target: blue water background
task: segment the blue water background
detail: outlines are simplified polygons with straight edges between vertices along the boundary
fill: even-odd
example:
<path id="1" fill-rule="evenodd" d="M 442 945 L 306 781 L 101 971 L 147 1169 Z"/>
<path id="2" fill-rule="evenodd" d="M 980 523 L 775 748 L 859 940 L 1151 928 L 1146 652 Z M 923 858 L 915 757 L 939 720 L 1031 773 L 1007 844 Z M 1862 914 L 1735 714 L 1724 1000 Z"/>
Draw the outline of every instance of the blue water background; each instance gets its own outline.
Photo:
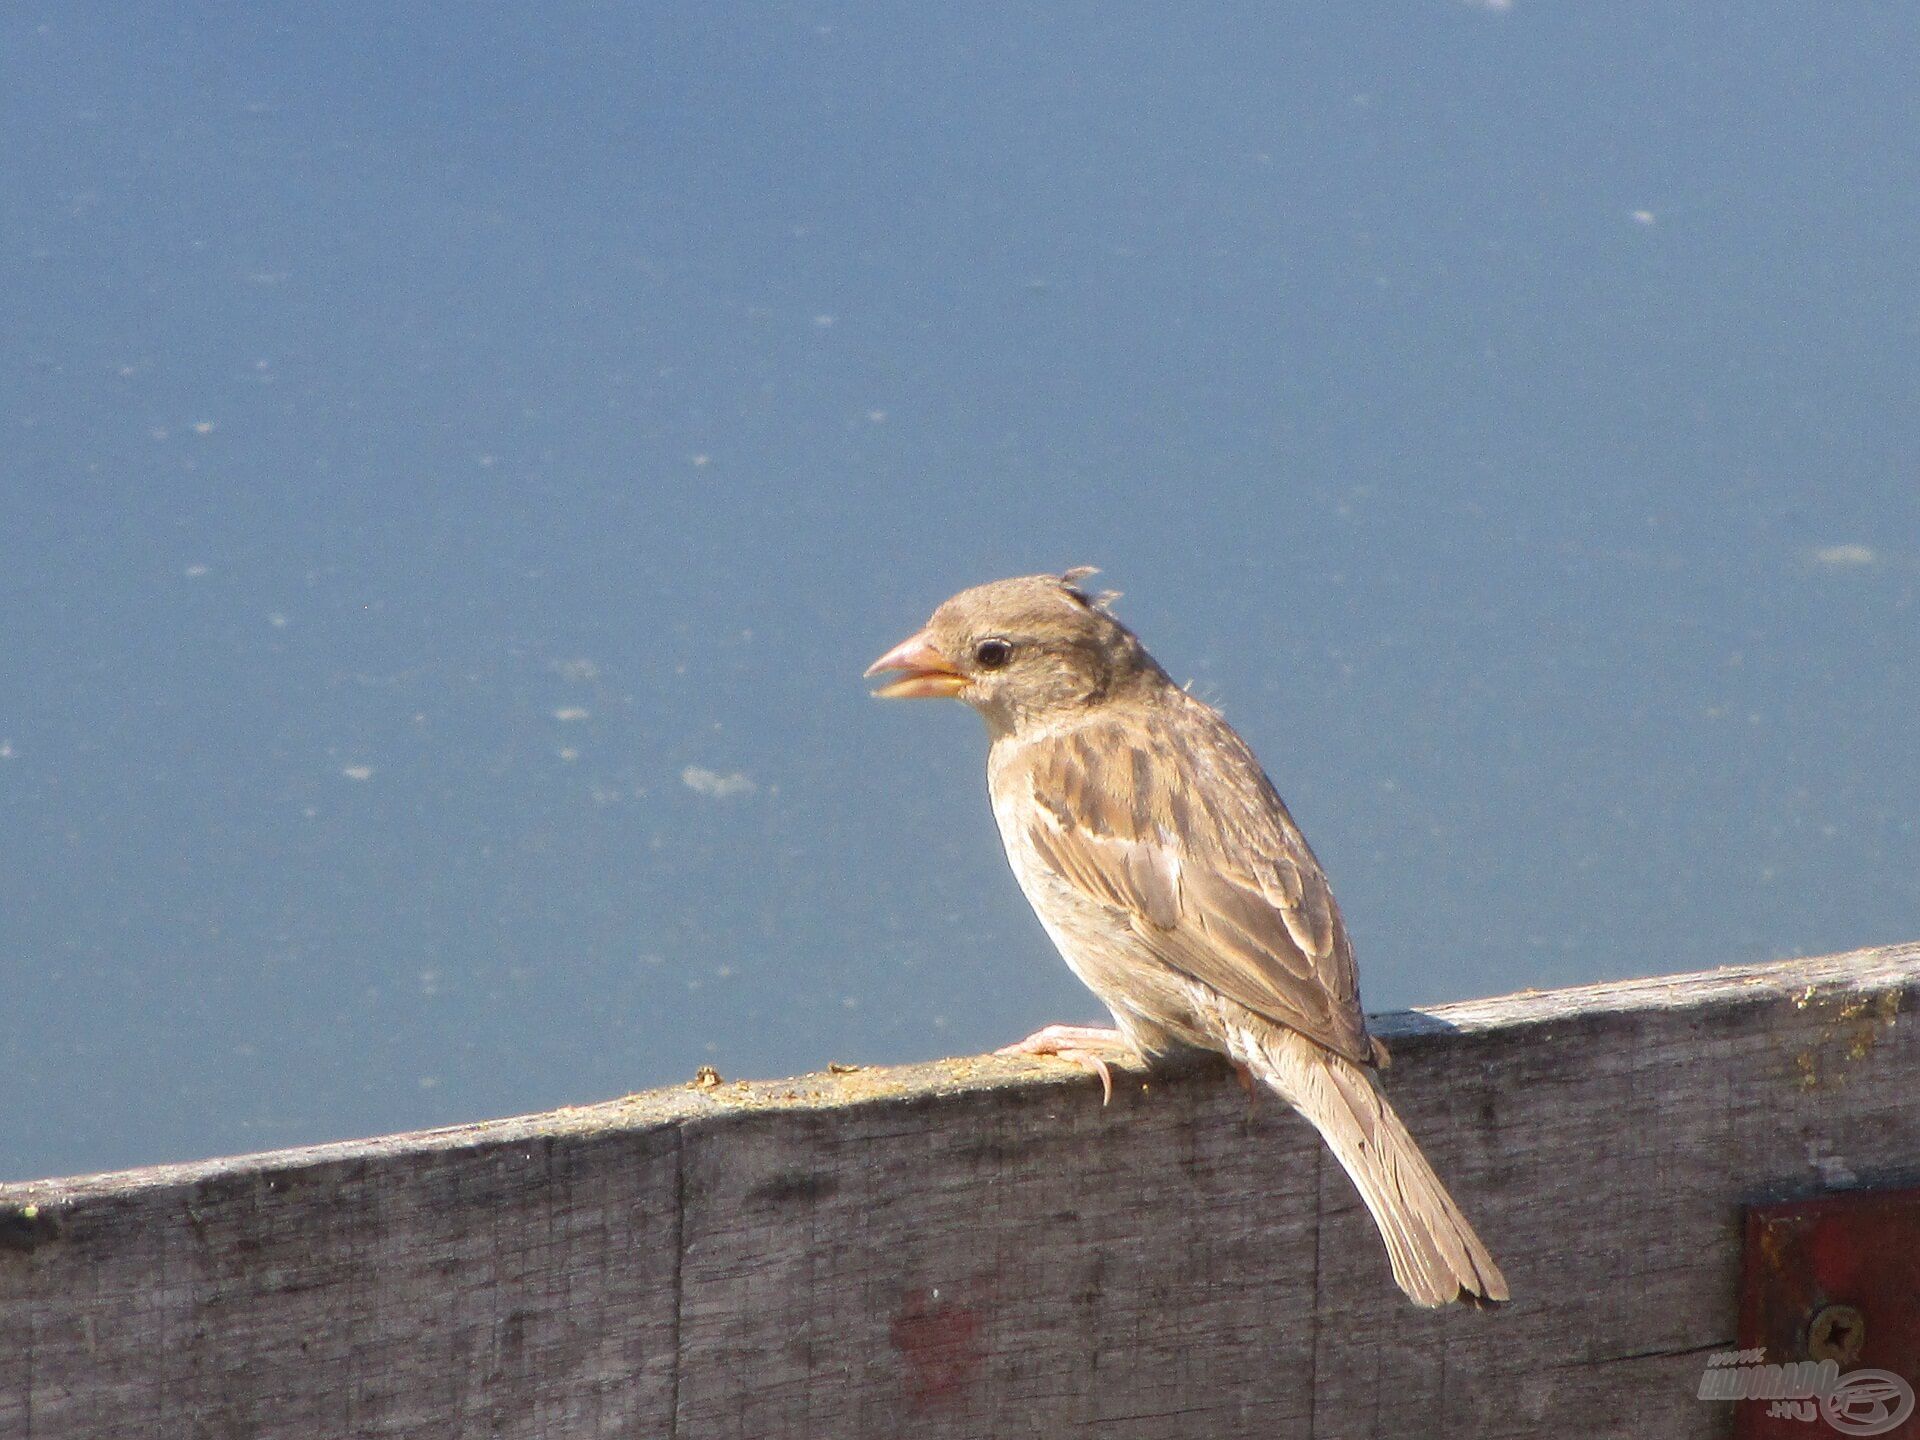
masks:
<path id="1" fill-rule="evenodd" d="M 1879 3 L 933 7 L 871 4 L 130 5 L 12 5 L 0 23 L 0 1176 L 66 1172 L 425 1126 L 612 1096 L 715 1066 L 728 1077 L 971 1052 L 1097 1009 L 1054 957 L 1005 870 L 983 794 L 981 727 L 961 707 L 872 703 L 859 671 L 953 589 L 1001 575 L 1093 562 L 1162 662 L 1225 710 L 1261 753 L 1336 881 L 1375 1008 L 1919 938 L 1920 212 L 1913 82 L 1920 11 Z"/>

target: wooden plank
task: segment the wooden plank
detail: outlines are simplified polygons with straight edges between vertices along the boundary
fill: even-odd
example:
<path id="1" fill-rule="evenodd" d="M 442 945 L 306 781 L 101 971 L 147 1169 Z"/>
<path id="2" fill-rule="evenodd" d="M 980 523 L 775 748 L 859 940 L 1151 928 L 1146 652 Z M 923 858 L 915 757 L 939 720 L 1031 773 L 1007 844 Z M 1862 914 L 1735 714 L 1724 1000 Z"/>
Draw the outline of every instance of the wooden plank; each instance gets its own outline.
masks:
<path id="1" fill-rule="evenodd" d="M 508 1140 L 407 1138 L 203 1166 L 183 1166 L 58 1186 L 5 1186 L 9 1223 L 0 1228 L 0 1437 L 60 1437 L 667 1434 L 671 1428 L 678 1237 L 678 1146 L 670 1126 L 590 1135 L 517 1131 Z"/>
<path id="2" fill-rule="evenodd" d="M 1920 945 L 1477 1002 L 1379 1019 L 1396 1055 L 1387 1081 L 1396 1103 L 1505 1266 L 1517 1300 L 1497 1313 L 1416 1311 L 1397 1295 L 1365 1211 L 1306 1126 L 1270 1099 L 1253 1104 L 1215 1067 L 1124 1084 L 1104 1109 L 1095 1084 L 1049 1061 L 982 1059 L 746 1085 L 675 1088 L 586 1108 L 419 1135 L 114 1175 L 0 1186 L 0 1437 L 301 1435 L 834 1437 L 1086 1434 L 1098 1436 L 1724 1434 L 1729 1407 L 1693 1398 L 1707 1354 L 1733 1346 L 1740 1203 L 1852 1184 L 1911 1183 L 1920 1171 L 1920 1028 L 1899 1019 L 1920 993 Z"/>
<path id="3" fill-rule="evenodd" d="M 749 1127 L 712 1127 L 689 1143 L 681 1420 L 687 1434 L 733 1436 L 914 1433 L 992 1435 L 1097 1425 L 1103 1435 L 1159 1435 L 1195 1393 L 1236 1396 L 1235 1405 L 1272 1422 L 1304 1424 L 1311 1396 L 1304 1366 L 1276 1366 L 1262 1346 L 1232 1340 L 1236 1327 L 1308 1335 L 1313 1317 L 1312 1164 L 1275 1166 L 1282 1113 L 1217 1115 L 1217 1077 L 1208 1077 L 1204 1098 L 1125 1087 L 1108 1109 L 1080 1083 L 969 1093 L 938 1105 L 868 1107 L 845 1115 L 776 1116 Z"/>

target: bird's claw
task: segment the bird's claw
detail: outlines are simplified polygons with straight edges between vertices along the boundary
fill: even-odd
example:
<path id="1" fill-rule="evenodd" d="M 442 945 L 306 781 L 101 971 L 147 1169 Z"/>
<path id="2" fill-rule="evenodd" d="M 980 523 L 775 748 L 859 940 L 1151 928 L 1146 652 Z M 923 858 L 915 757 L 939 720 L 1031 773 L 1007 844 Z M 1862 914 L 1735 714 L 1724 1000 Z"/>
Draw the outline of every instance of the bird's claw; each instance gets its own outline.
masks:
<path id="1" fill-rule="evenodd" d="M 1103 1107 L 1110 1104 L 1113 1096 L 1113 1081 L 1110 1067 L 1103 1059 L 1088 1052 L 1069 1049 L 1062 1049 L 1054 1053 L 1060 1058 L 1077 1064 L 1097 1075 L 1102 1085 L 1103 1097 Z"/>
<path id="2" fill-rule="evenodd" d="M 1052 1024 L 1016 1043 L 1003 1047 L 994 1053 L 1001 1055 L 1052 1056 L 1078 1065 L 1100 1078 L 1103 1094 L 1103 1106 L 1110 1104 L 1114 1092 L 1110 1064 L 1092 1046 L 1125 1050 L 1127 1043 L 1117 1030 Z"/>

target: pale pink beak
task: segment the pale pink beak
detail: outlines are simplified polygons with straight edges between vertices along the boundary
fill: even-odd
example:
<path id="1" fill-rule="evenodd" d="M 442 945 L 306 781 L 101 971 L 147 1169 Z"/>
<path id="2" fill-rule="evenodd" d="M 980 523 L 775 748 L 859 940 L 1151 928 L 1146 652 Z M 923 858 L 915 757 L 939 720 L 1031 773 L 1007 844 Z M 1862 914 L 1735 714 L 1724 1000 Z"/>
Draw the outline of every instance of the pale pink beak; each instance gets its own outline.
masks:
<path id="1" fill-rule="evenodd" d="M 905 672 L 901 677 L 880 687 L 873 692 L 877 698 L 945 698 L 958 696 L 968 682 L 940 653 L 923 629 L 889 650 L 871 665 L 864 674 L 869 678 L 887 672 Z"/>

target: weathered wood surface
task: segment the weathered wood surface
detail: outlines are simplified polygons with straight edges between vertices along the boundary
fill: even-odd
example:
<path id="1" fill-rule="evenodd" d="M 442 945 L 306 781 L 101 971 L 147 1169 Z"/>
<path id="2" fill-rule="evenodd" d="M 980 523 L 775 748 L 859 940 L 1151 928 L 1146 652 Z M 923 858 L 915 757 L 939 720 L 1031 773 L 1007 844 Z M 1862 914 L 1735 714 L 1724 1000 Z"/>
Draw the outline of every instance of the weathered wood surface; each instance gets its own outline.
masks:
<path id="1" fill-rule="evenodd" d="M 0 1185 L 0 1437 L 349 1436 L 1005 1437 L 1723 1435 L 1730 1407 L 1693 1398 L 1706 1355 L 1733 1344 L 1740 1204 L 1856 1184 L 1911 1183 L 1920 1175 L 1920 1026 L 1903 1015 L 1920 995 L 1920 944 L 1818 959 L 1481 1001 L 1380 1019 L 1394 1047 L 1392 1096 L 1503 1264 L 1517 1300 L 1497 1313 L 1418 1311 L 1401 1300 L 1357 1197 L 1304 1124 L 1213 1070 L 1123 1086 L 1104 1110 L 1095 1083 L 1053 1062 L 981 1059 L 772 1083 L 658 1091 L 605 1105 L 418 1135 L 79 1179 Z"/>

